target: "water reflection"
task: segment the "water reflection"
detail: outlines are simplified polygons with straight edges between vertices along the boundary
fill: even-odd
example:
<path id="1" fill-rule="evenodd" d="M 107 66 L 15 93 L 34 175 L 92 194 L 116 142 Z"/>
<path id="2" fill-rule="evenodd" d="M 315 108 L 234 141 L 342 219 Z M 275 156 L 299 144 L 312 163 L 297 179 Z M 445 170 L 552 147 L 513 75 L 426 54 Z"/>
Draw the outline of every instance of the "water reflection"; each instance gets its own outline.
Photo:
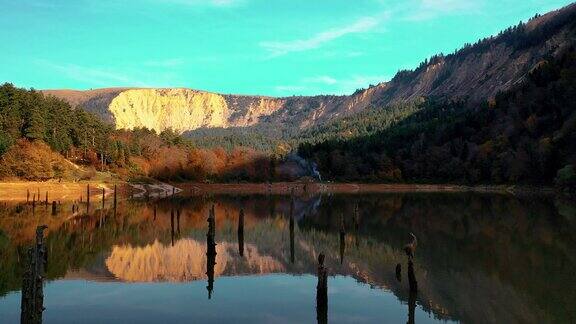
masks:
<path id="1" fill-rule="evenodd" d="M 49 226 L 46 244 L 52 258 L 46 275 L 49 280 L 83 279 L 98 282 L 115 281 L 132 282 L 187 282 L 204 281 L 212 302 L 222 296 L 220 276 L 239 280 L 245 276 L 283 273 L 295 275 L 318 274 L 318 254 L 325 253 L 325 266 L 332 275 L 349 277 L 374 288 L 392 292 L 404 306 L 404 321 L 412 322 L 417 319 L 418 309 L 430 312 L 431 319 L 449 319 L 467 322 L 575 322 L 576 312 L 571 302 L 576 298 L 576 284 L 573 279 L 576 261 L 574 230 L 576 226 L 576 208 L 569 202 L 547 198 L 462 194 L 388 194 L 384 195 L 349 195 L 284 197 L 278 196 L 227 196 L 181 197 L 174 200 L 118 202 L 117 212 L 96 210 L 98 203 L 91 206 L 93 216 L 72 216 L 65 213 L 73 208 L 63 206 L 57 216 L 50 216 L 50 210 L 27 205 L 19 212 L 17 206 L 8 206 L 0 211 L 0 250 L 1 254 L 0 295 L 20 290 L 25 247 L 33 238 L 36 225 L 43 221 Z M 402 280 L 402 270 L 409 277 L 407 259 L 404 248 L 411 231 L 417 234 L 418 250 L 413 259 L 413 266 L 418 282 L 418 294 L 410 293 L 409 280 Z M 352 310 L 343 306 L 331 308 L 325 312 L 335 322 L 339 317 L 330 314 Z M 218 282 L 218 294 L 213 293 L 216 278 Z M 382 313 L 380 319 L 386 319 L 390 314 Z"/>
<path id="2" fill-rule="evenodd" d="M 240 209 L 238 225 L 238 245 L 239 255 L 243 257 L 244 255 L 244 213 L 243 209 Z"/>
<path id="3" fill-rule="evenodd" d="M 321 253 L 318 257 L 318 266 L 317 275 L 318 281 L 316 289 L 316 301 L 317 321 L 319 324 L 323 324 L 328 323 L 328 293 L 327 295 L 328 287 L 328 269 L 324 265 L 325 255 Z"/>
<path id="4" fill-rule="evenodd" d="M 208 231 L 206 235 L 207 238 L 206 243 L 207 247 L 206 256 L 206 265 L 207 269 L 206 274 L 208 278 L 208 283 L 207 287 L 208 293 L 208 299 L 211 299 L 214 283 L 214 270 L 216 263 L 216 259 L 217 251 L 216 253 L 215 232 L 215 217 L 214 204 L 210 211 L 208 219 Z"/>

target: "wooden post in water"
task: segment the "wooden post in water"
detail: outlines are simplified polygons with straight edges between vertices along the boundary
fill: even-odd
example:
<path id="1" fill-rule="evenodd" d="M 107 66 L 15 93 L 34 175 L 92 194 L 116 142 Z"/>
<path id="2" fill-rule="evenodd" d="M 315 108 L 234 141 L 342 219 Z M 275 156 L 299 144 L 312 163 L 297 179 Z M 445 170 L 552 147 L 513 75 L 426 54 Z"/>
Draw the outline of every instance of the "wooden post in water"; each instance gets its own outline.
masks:
<path id="1" fill-rule="evenodd" d="M 57 213 L 57 206 L 56 201 L 53 201 L 52 204 L 52 214 L 54 217 Z"/>
<path id="2" fill-rule="evenodd" d="M 408 319 L 407 324 L 414 324 L 415 322 L 415 315 L 416 303 L 416 299 L 417 293 L 415 292 L 410 292 L 409 297 L 408 307 L 409 307 L 408 315 Z"/>
<path id="3" fill-rule="evenodd" d="M 36 194 L 34 194 L 33 196 L 32 207 L 32 211 L 34 215 L 35 212 L 36 198 Z"/>
<path id="4" fill-rule="evenodd" d="M 27 189 L 27 194 L 26 203 L 29 204 L 30 191 L 31 190 Z"/>
<path id="5" fill-rule="evenodd" d="M 208 220 L 207 243 L 207 250 L 206 254 L 207 258 L 207 269 L 206 274 L 208 278 L 208 283 L 207 287 L 208 293 L 208 298 L 211 299 L 212 293 L 214 286 L 214 268 L 216 263 L 216 259 L 217 251 L 216 253 L 215 232 L 215 218 L 214 209 L 212 208 L 209 214 Z"/>
<path id="6" fill-rule="evenodd" d="M 45 206 L 48 206 L 48 191 L 46 191 L 45 198 Z"/>
<path id="7" fill-rule="evenodd" d="M 43 236 L 43 232 L 47 227 L 45 224 L 36 228 L 36 245 L 28 250 L 28 264 L 23 277 L 21 303 L 21 323 L 42 323 L 42 314 L 44 310 L 43 303 L 43 282 L 45 270 L 47 263 L 47 254 Z"/>
<path id="8" fill-rule="evenodd" d="M 87 185 L 87 201 L 86 199 L 87 205 L 86 210 L 86 214 L 89 214 L 90 202 L 90 187 L 88 183 Z"/>
<path id="9" fill-rule="evenodd" d="M 328 323 L 328 319 L 327 312 L 328 308 L 327 285 L 327 269 L 324 265 L 324 261 L 325 257 L 321 252 L 318 257 L 318 270 L 317 274 L 318 280 L 317 287 L 316 300 L 317 322 L 320 324 L 324 324 Z"/>
<path id="10" fill-rule="evenodd" d="M 408 276 L 410 291 L 412 293 L 416 293 L 418 289 L 418 286 L 415 275 L 413 262 L 414 261 L 410 260 L 408 262 Z"/>
<path id="11" fill-rule="evenodd" d="M 244 212 L 242 208 L 240 211 L 239 217 L 238 228 L 237 233 L 238 231 L 238 245 L 240 257 L 244 255 Z"/>

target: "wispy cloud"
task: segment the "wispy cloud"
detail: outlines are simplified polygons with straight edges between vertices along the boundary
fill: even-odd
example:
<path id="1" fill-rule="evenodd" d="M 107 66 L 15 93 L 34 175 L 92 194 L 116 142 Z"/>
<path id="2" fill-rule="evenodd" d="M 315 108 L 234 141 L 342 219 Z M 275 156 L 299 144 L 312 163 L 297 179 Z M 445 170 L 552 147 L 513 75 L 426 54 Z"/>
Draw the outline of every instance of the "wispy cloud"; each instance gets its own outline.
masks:
<path id="1" fill-rule="evenodd" d="M 299 86 L 293 85 L 295 86 L 287 85 L 281 85 L 279 86 L 275 86 L 274 89 L 276 92 L 283 93 L 293 93 L 300 92 L 306 89 L 304 86 Z"/>
<path id="2" fill-rule="evenodd" d="M 350 24 L 320 32 L 308 38 L 289 41 L 264 41 L 259 43 L 260 46 L 270 53 L 270 57 L 275 57 L 285 55 L 292 52 L 296 52 L 305 51 L 317 48 L 327 43 L 347 35 L 351 34 L 367 32 L 373 29 L 389 16 L 387 12 L 377 17 L 363 17 Z"/>
<path id="3" fill-rule="evenodd" d="M 307 83 L 316 83 L 327 84 L 329 85 L 334 84 L 338 82 L 339 81 L 334 78 L 329 76 L 324 75 L 322 76 L 318 76 L 307 78 L 306 77 L 303 81 Z"/>

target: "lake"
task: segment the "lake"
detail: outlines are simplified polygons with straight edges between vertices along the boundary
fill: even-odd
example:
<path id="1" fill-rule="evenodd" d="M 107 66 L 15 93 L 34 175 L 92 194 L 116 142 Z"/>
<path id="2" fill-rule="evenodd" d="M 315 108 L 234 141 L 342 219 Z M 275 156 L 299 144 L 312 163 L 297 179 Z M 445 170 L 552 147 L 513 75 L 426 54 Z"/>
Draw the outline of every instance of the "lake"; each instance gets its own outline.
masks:
<path id="1" fill-rule="evenodd" d="M 157 200 L 122 200 L 115 214 L 108 201 L 102 210 L 99 201 L 93 202 L 89 215 L 72 216 L 71 204 L 58 205 L 58 215 L 52 216 L 50 206 L 20 207 L 12 203 L 0 206 L 0 323 L 19 323 L 22 279 L 27 247 L 32 244 L 36 225 L 47 224 L 46 243 L 48 258 L 44 291 L 44 323 L 224 323 L 310 323 L 326 321 L 330 323 L 420 323 L 445 322 L 485 323 L 576 323 L 576 203 L 555 197 L 468 193 L 388 193 L 376 194 L 270 195 L 181 195 Z M 414 260 L 414 271 L 418 286 L 417 294 L 410 294 L 407 270 L 407 257 L 402 247 L 411 241 L 411 231 L 418 239 Z M 324 253 L 327 272 L 327 307 L 317 307 L 318 256 Z M 207 220 L 213 207 L 213 233 Z M 399 263 L 401 269 L 398 277 L 395 269 Z"/>

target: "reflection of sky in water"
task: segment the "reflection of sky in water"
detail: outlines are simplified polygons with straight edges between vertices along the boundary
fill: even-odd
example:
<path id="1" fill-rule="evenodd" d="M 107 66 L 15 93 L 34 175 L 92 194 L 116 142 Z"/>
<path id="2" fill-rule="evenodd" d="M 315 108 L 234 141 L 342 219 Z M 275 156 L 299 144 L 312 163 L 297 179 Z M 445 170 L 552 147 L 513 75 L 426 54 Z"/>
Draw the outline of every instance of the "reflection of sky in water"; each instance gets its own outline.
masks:
<path id="1" fill-rule="evenodd" d="M 207 298 L 204 280 L 184 284 L 166 283 L 140 283 L 132 284 L 109 282 L 101 283 L 78 280 L 51 282 L 45 286 L 45 323 L 101 323 L 105 322 L 138 323 L 182 322 L 207 323 L 225 322 L 236 323 L 312 323 L 316 321 L 315 298 L 317 280 L 315 276 L 267 275 L 263 276 L 223 277 L 218 279 L 215 284 L 217 288 L 210 301 Z M 400 303 L 393 294 L 379 289 L 372 289 L 349 277 L 338 276 L 329 278 L 329 300 L 328 317 L 330 323 L 403 323 L 407 321 L 408 313 L 408 305 Z M 3 299 L 0 305 L 0 314 L 3 314 L 2 323 L 18 323 L 20 315 L 19 311 L 20 293 L 11 293 Z M 425 323 L 435 321 L 429 315 L 418 307 L 416 311 L 416 323 Z"/>

